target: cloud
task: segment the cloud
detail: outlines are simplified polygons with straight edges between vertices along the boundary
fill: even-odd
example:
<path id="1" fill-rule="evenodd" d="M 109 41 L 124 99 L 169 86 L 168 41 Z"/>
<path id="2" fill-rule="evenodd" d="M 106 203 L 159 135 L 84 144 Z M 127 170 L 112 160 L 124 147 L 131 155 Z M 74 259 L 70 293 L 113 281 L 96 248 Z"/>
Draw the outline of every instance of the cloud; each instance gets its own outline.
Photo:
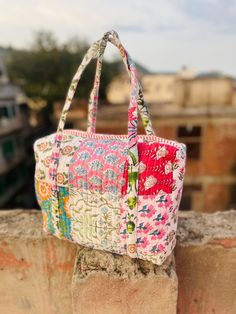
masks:
<path id="1" fill-rule="evenodd" d="M 0 45 L 11 44 L 20 47 L 25 47 L 29 44 L 33 32 L 40 29 L 52 30 L 61 42 L 75 35 L 91 42 L 100 37 L 102 33 L 110 29 L 115 29 L 121 34 L 121 38 L 128 46 L 131 53 L 139 61 L 153 70 L 177 70 L 183 63 L 201 70 L 217 69 L 236 74 L 236 63 L 235 59 L 236 47 L 235 39 L 236 29 L 236 0 L 152 0 L 147 1 L 139 0 L 121 0 L 117 1 L 103 0 L 95 0 L 91 1 L 83 0 L 16 0 L 9 1 L 0 0 Z"/>
<path id="2" fill-rule="evenodd" d="M 174 1 L 177 10 L 179 10 L 182 12 L 186 19 L 191 20 L 196 23 L 200 26 L 207 27 L 208 31 L 216 32 L 222 29 L 229 29 L 234 32 L 236 32 L 236 0 L 196 0 L 192 1 L 184 0 L 180 0 L 178 1 Z"/>

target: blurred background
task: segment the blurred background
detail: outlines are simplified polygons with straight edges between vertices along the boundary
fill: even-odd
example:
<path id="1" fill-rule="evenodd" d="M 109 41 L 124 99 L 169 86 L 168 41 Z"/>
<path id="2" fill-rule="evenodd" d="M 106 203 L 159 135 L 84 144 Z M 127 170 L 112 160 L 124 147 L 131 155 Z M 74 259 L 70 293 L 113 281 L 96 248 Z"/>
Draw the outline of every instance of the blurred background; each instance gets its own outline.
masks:
<path id="1" fill-rule="evenodd" d="M 180 209 L 208 212 L 220 211 L 236 208 L 236 43 L 236 0 L 209 0 L 131 1 L 111 2 L 104 0 L 90 2 L 81 0 L 0 1 L 1 10 L 0 15 L 0 208 L 38 208 L 34 193 L 34 156 L 32 146 L 36 138 L 55 132 L 70 81 L 90 44 L 101 37 L 106 30 L 114 29 L 118 32 L 123 43 L 136 62 L 139 76 L 158 136 L 187 143 L 188 153 L 187 169 L 183 197 Z M 110 45 L 105 54 L 99 97 L 97 132 L 104 133 L 127 133 L 127 112 L 130 86 L 128 76 L 115 48 Z M 95 71 L 95 63 L 92 63 L 85 72 L 81 81 L 67 121 L 67 128 L 86 129 L 87 105 Z M 144 132 L 140 123 L 140 133 Z"/>

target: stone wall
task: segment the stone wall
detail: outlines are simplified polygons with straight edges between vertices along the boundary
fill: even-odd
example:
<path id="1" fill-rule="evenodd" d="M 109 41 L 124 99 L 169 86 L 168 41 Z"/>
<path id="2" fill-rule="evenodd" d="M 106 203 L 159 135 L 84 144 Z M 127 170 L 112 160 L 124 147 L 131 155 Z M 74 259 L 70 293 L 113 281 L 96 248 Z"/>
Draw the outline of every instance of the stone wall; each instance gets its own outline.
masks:
<path id="1" fill-rule="evenodd" d="M 227 314 L 236 313 L 236 211 L 231 211 L 212 214 L 201 214 L 190 212 L 180 214 L 177 245 L 175 251 L 175 260 L 173 255 L 160 267 L 140 260 L 132 260 L 128 257 L 84 248 L 62 240 L 43 234 L 41 230 L 41 215 L 40 211 L 10 210 L 11 211 L 0 211 L 0 313 L 9 314 L 70 314 L 74 313 L 89 314 L 116 314 L 120 313 L 139 314 L 149 313 L 172 314 L 177 313 L 186 314 L 206 314 L 210 313 Z"/>

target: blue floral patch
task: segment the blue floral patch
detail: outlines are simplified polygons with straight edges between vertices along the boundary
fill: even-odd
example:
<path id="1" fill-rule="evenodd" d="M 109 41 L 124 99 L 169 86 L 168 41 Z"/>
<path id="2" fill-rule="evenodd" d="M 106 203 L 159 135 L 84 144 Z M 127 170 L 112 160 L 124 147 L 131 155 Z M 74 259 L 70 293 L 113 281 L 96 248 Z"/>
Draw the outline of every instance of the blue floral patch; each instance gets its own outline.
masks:
<path id="1" fill-rule="evenodd" d="M 92 161 L 89 165 L 92 170 L 97 171 L 101 170 L 103 168 L 103 164 L 99 161 L 97 160 L 93 160 L 95 161 Z"/>
<path id="2" fill-rule="evenodd" d="M 113 170 L 109 169 L 105 171 L 104 175 L 106 179 L 111 180 L 115 180 L 117 177 L 118 176 Z"/>
<path id="3" fill-rule="evenodd" d="M 103 148 L 99 147 L 95 149 L 94 153 L 99 156 L 103 155 L 105 152 L 105 150 Z"/>
<path id="4" fill-rule="evenodd" d="M 79 186 L 84 189 L 88 190 L 89 189 L 89 185 L 88 182 L 82 179 L 79 179 L 77 183 L 78 185 Z"/>
<path id="5" fill-rule="evenodd" d="M 91 148 L 93 148 L 95 146 L 95 142 L 91 141 L 86 141 L 85 143 L 84 141 L 84 146 Z"/>
<path id="6" fill-rule="evenodd" d="M 129 151 L 127 146 L 126 149 L 125 147 L 121 153 L 123 156 L 127 156 Z"/>
<path id="7" fill-rule="evenodd" d="M 82 176 L 86 176 L 88 173 L 88 171 L 84 168 L 81 166 L 75 168 L 78 175 Z"/>
<path id="8" fill-rule="evenodd" d="M 91 182 L 96 185 L 101 185 L 102 184 L 102 180 L 97 176 L 92 176 L 90 179 Z"/>
<path id="9" fill-rule="evenodd" d="M 79 154 L 79 157 L 80 159 L 86 161 L 84 160 L 88 160 L 91 159 L 91 155 L 86 151 L 82 152 Z"/>
<path id="10" fill-rule="evenodd" d="M 105 159 L 107 163 L 112 165 L 118 162 L 119 159 L 113 154 L 109 154 L 111 155 L 107 155 L 105 158 Z"/>
<path id="11" fill-rule="evenodd" d="M 100 143 L 104 144 L 108 144 L 114 141 L 113 139 L 104 139 L 100 141 L 102 142 Z"/>
<path id="12" fill-rule="evenodd" d="M 117 193 L 118 191 L 118 190 L 117 186 L 113 185 L 108 185 L 106 188 L 107 191 L 113 193 Z"/>
<path id="13" fill-rule="evenodd" d="M 106 206 L 102 206 L 104 207 L 101 207 L 101 211 L 104 213 L 107 213 L 108 212 L 108 208 Z"/>
<path id="14" fill-rule="evenodd" d="M 112 145 L 108 147 L 112 150 L 115 150 L 116 151 L 120 149 L 120 146 L 116 145 Z"/>

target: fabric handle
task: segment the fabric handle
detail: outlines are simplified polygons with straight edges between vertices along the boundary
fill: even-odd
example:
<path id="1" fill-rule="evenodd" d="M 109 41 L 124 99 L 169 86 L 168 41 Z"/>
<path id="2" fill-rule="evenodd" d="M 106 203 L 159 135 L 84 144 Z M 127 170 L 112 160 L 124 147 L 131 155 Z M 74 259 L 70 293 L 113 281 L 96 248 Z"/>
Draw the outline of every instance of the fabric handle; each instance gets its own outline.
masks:
<path id="1" fill-rule="evenodd" d="M 59 143 L 65 124 L 67 115 L 79 81 L 83 72 L 87 66 L 93 58 L 100 58 L 104 51 L 106 44 L 108 40 L 116 46 L 120 51 L 123 60 L 124 60 L 128 70 L 130 74 L 131 84 L 132 89 L 131 92 L 129 110 L 128 116 L 129 124 L 128 135 L 131 135 L 131 128 L 133 133 L 135 128 L 135 135 L 137 132 L 137 114 L 136 116 L 137 109 L 137 105 L 139 98 L 139 87 L 135 65 L 128 53 L 123 46 L 120 41 L 116 32 L 112 31 L 104 34 L 103 38 L 93 44 L 84 57 L 82 62 L 73 78 L 70 86 L 68 92 L 57 129 L 57 136 Z M 129 127 L 132 123 L 133 128 Z"/>
<path id="2" fill-rule="evenodd" d="M 91 133 L 95 133 L 96 131 L 97 110 L 98 106 L 99 92 L 100 80 L 102 68 L 103 57 L 106 46 L 108 41 L 108 37 L 105 37 L 104 42 L 103 49 L 100 55 L 97 60 L 95 77 L 92 92 L 91 90 L 88 106 L 88 119 L 87 132 Z M 139 86 L 138 105 L 138 111 L 140 114 L 141 118 L 145 131 L 147 135 L 155 135 L 155 131 L 154 131 L 148 110 L 146 102 L 144 100 L 142 88 L 141 84 L 138 82 Z M 118 34 L 114 31 L 110 31 L 111 35 L 116 37 L 116 41 L 111 42 L 118 48 L 118 43 L 121 44 Z M 130 73 L 125 59 L 122 55 L 122 59 L 125 65 L 126 69 L 129 75 Z"/>

